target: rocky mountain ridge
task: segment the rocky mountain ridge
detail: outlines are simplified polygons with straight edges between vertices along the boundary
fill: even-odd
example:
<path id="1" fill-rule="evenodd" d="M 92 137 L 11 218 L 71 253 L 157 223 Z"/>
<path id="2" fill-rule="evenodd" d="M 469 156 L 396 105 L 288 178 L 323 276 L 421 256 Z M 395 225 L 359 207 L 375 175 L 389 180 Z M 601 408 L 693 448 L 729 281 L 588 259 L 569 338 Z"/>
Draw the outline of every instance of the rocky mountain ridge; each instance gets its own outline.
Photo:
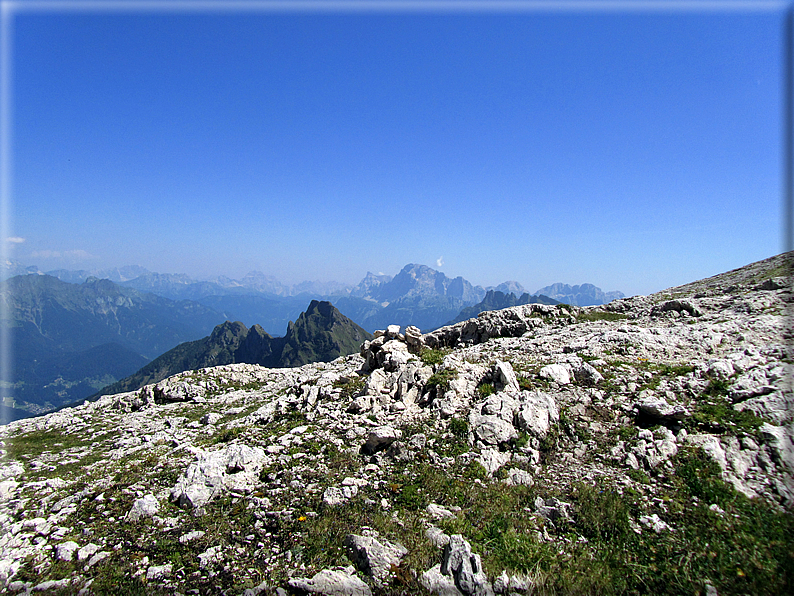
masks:
<path id="1" fill-rule="evenodd" d="M 179 345 L 154 360 L 135 373 L 102 389 L 97 395 L 133 391 L 184 371 L 238 363 L 256 364 L 268 368 L 294 367 L 313 362 L 327 362 L 339 357 L 357 352 L 361 344 L 372 335 L 343 315 L 327 301 L 322 302 L 314 300 L 294 323 L 290 320 L 285 337 L 272 337 L 257 325 L 247 328 L 240 322 L 227 321 L 216 327 L 208 337 Z"/>
<path id="2" fill-rule="evenodd" d="M 359 354 L 285 370 L 238 364 L 188 371 L 147 387 L 1 428 L 4 454 L 0 471 L 0 579 L 8 593 L 285 594 L 460 594 L 791 593 L 794 586 L 791 552 L 794 544 L 794 405 L 790 325 L 792 253 L 685 286 L 595 307 L 529 304 L 491 312 L 423 335 L 414 327 L 390 326 L 362 345 Z"/>

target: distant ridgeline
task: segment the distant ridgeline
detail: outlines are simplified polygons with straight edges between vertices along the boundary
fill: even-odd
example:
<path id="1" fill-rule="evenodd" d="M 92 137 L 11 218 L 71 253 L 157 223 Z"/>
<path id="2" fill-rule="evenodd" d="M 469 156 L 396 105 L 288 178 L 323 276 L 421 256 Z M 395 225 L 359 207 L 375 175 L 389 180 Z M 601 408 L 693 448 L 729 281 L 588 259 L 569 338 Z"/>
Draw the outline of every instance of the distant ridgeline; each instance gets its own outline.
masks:
<path id="1" fill-rule="evenodd" d="M 444 325 L 450 325 L 470 319 L 475 317 L 482 312 L 488 311 L 499 310 L 510 307 L 537 303 L 551 305 L 559 304 L 561 302 L 544 295 L 531 295 L 525 292 L 518 299 L 513 292 L 506 294 L 500 291 L 493 290 L 489 290 L 481 302 L 477 304 L 463 309 L 457 317 Z"/>
<path id="2" fill-rule="evenodd" d="M 626 297 L 622 292 L 618 291 L 605 292 L 592 284 L 586 283 L 584 284 L 571 286 L 567 284 L 556 283 L 538 290 L 534 295 L 544 295 L 560 302 L 577 306 L 587 306 L 605 304 L 614 300 Z"/>
<path id="3" fill-rule="evenodd" d="M 5 305 L 3 325 L 8 331 L 14 355 L 12 370 L 13 386 L 3 388 L 4 415 L 10 418 L 41 413 L 87 397 L 103 387 L 134 372 L 154 358 L 177 345 L 203 336 L 224 319 L 223 315 L 196 302 L 171 300 L 152 294 L 121 287 L 111 281 L 91 278 L 80 284 L 67 283 L 49 275 L 23 275 L 0 282 L 0 299 Z"/>
<path id="4" fill-rule="evenodd" d="M 184 371 L 229 364 L 240 363 L 256 364 L 271 368 L 294 367 L 313 362 L 329 362 L 341 356 L 358 352 L 361 344 L 372 337 L 370 333 L 340 313 L 330 302 L 313 300 L 306 311 L 294 323 L 290 321 L 285 337 L 273 337 L 256 324 L 249 329 L 242 323 L 229 321 L 217 326 L 209 337 L 181 344 L 157 358 L 132 375 L 104 388 L 94 396 L 132 391 Z"/>

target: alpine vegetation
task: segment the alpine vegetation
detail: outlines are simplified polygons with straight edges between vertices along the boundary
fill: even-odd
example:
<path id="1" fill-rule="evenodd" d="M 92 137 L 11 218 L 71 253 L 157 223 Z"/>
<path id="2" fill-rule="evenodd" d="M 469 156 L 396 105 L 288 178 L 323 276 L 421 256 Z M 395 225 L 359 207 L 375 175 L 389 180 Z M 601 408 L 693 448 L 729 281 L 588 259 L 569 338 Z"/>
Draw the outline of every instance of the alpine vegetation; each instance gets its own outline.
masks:
<path id="1" fill-rule="evenodd" d="M 546 594 L 794 594 L 794 405 L 790 325 L 792 252 L 692 284 L 596 306 L 531 303 L 490 311 L 423 335 L 417 327 L 390 325 L 362 343 L 356 354 L 290 368 L 235 363 L 183 371 L 143 387 L 0 428 L 0 583 L 9 594 L 437 594 L 441 595 Z"/>

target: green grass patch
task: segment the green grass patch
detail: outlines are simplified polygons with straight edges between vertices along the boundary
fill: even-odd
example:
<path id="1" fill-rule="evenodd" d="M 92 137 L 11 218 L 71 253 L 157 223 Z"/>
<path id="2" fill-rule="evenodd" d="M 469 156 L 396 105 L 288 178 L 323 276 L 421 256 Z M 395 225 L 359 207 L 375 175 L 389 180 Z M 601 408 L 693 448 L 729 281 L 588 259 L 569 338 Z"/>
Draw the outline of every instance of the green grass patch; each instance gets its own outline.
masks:
<path id="1" fill-rule="evenodd" d="M 453 369 L 444 369 L 433 374 L 427 381 L 425 385 L 425 388 L 430 390 L 435 389 L 436 393 L 442 393 L 449 389 L 450 382 L 457 377 L 457 371 Z"/>
<path id="2" fill-rule="evenodd" d="M 346 379 L 340 379 L 333 382 L 333 387 L 336 388 L 341 389 L 341 397 L 345 399 L 350 399 L 359 395 L 363 390 L 367 380 L 363 377 L 357 376 Z"/>
<path id="3" fill-rule="evenodd" d="M 491 395 L 495 394 L 495 390 L 493 384 L 489 383 L 482 383 L 478 388 L 478 393 L 482 398 L 486 398 Z"/>
<path id="4" fill-rule="evenodd" d="M 590 312 L 583 312 L 577 315 L 576 318 L 577 322 L 610 321 L 618 321 L 628 319 L 627 315 L 620 313 L 601 311 L 592 311 Z"/>
<path id="5" fill-rule="evenodd" d="M 446 348 L 442 349 L 438 349 L 424 348 L 419 355 L 421 361 L 427 365 L 438 365 L 442 363 L 445 356 L 451 352 L 451 349 Z"/>

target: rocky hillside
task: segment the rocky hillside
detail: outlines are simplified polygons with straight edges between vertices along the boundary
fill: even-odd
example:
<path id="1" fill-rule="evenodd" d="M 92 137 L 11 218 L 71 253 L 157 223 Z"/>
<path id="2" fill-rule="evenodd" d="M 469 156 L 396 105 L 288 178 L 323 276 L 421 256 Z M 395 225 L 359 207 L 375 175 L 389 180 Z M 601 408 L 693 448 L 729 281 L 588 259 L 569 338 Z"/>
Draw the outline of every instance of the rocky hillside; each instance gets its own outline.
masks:
<path id="1" fill-rule="evenodd" d="M 0 474 L 0 580 L 7 593 L 106 594 L 544 594 L 794 594 L 794 403 L 787 315 L 792 306 L 789 253 L 695 284 L 595 307 L 531 304 L 490 312 L 422 336 L 418 329 L 390 327 L 362 345 L 359 354 L 285 370 L 240 363 L 185 372 L 143 388 L 33 419 L 14 422 L 1 429 L 4 453 Z"/>
<path id="2" fill-rule="evenodd" d="M 165 353 L 133 374 L 101 390 L 100 394 L 117 393 L 136 390 L 148 384 L 155 383 L 180 372 L 229 364 L 246 363 L 269 367 L 292 367 L 314 362 L 328 362 L 340 356 L 357 352 L 361 343 L 372 335 L 344 316 L 330 303 L 313 300 L 295 322 L 290 322 L 285 337 L 272 337 L 256 324 L 249 329 L 243 323 L 227 321 L 214 329 L 211 335 L 202 339 L 182 344 Z"/>

